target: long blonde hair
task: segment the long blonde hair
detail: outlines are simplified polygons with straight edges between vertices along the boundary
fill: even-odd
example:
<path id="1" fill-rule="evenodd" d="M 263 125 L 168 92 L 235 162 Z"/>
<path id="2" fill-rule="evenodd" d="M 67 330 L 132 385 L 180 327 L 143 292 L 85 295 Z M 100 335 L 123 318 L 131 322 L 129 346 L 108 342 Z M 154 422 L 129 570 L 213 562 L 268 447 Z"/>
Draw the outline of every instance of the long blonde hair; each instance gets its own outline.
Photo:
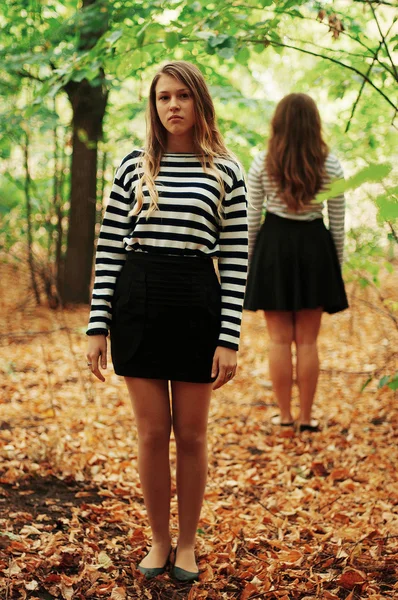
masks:
<path id="1" fill-rule="evenodd" d="M 316 104 L 310 96 L 302 93 L 293 93 L 284 97 L 277 105 L 271 124 L 271 133 L 265 163 L 268 176 L 276 184 L 279 195 L 291 211 L 297 212 L 306 207 L 322 188 L 325 175 L 325 162 L 329 149 L 322 137 L 321 119 Z"/>
<path id="2" fill-rule="evenodd" d="M 195 122 L 193 130 L 193 138 L 194 152 L 199 159 L 205 172 L 211 172 L 216 178 L 221 187 L 221 194 L 219 210 L 221 216 L 221 202 L 225 193 L 224 184 L 222 177 L 214 162 L 214 158 L 234 158 L 225 146 L 222 136 L 217 127 L 214 105 L 206 83 L 202 74 L 196 66 L 186 61 L 173 61 L 165 64 L 155 75 L 150 87 L 149 98 L 147 110 L 147 129 L 146 142 L 142 162 L 143 174 L 139 180 L 135 192 L 136 204 L 130 214 L 136 215 L 141 211 L 144 199 L 143 188 L 145 182 L 150 196 L 150 204 L 146 215 L 147 219 L 153 211 L 158 210 L 158 192 L 155 184 L 155 180 L 159 172 L 161 159 L 167 148 L 167 131 L 160 121 L 156 107 L 156 85 L 161 75 L 166 74 L 180 80 L 190 91 L 194 100 Z"/>

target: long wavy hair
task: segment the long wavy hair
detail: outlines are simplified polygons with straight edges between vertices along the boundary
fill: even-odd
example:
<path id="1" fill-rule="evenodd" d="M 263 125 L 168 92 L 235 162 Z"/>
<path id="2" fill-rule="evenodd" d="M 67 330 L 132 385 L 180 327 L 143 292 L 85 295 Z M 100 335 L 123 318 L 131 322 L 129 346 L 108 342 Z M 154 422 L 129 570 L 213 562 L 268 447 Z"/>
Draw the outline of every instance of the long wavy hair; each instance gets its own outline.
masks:
<path id="1" fill-rule="evenodd" d="M 271 133 L 265 163 L 268 176 L 277 187 L 278 194 L 292 212 L 299 212 L 304 210 L 322 188 L 325 175 L 325 162 L 329 149 L 322 137 L 322 129 L 320 115 L 314 100 L 308 95 L 301 93 L 293 93 L 284 97 L 277 105 L 271 124 Z"/>
<path id="2" fill-rule="evenodd" d="M 147 112 L 147 129 L 146 142 L 142 162 L 143 174 L 137 184 L 136 191 L 136 205 L 130 213 L 134 215 L 140 212 L 144 203 L 143 184 L 147 187 L 150 197 L 150 204 L 146 215 L 147 219 L 153 211 L 158 210 L 158 192 L 156 188 L 155 180 L 159 172 L 161 159 L 167 148 L 167 131 L 160 121 L 156 107 L 156 85 L 161 75 L 166 74 L 175 78 L 180 81 L 189 89 L 194 101 L 195 121 L 193 132 L 193 140 L 194 152 L 198 157 L 205 171 L 210 172 L 215 176 L 221 187 L 221 198 L 218 211 L 221 218 L 221 202 L 225 193 L 224 184 L 219 170 L 214 163 L 214 158 L 234 158 L 225 145 L 216 123 L 216 117 L 213 102 L 202 74 L 196 66 L 186 61 L 171 61 L 162 66 L 153 79 L 150 88 Z"/>

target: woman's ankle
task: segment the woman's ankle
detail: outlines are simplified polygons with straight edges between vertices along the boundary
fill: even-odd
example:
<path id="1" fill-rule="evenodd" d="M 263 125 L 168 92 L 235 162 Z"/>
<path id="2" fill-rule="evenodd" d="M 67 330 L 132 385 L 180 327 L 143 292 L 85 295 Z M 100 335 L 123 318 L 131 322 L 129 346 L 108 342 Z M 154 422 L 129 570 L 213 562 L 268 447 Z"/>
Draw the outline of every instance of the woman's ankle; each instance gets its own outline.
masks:
<path id="1" fill-rule="evenodd" d="M 170 547 L 171 545 L 171 540 L 172 542 L 171 536 L 166 536 L 168 537 L 162 537 L 152 538 L 152 542 L 151 545 L 153 547 L 162 547 L 162 546 L 166 547 Z"/>
<path id="2" fill-rule="evenodd" d="M 178 550 L 191 551 L 195 551 L 196 540 L 194 541 L 180 540 L 180 538 L 177 542 L 177 546 Z"/>

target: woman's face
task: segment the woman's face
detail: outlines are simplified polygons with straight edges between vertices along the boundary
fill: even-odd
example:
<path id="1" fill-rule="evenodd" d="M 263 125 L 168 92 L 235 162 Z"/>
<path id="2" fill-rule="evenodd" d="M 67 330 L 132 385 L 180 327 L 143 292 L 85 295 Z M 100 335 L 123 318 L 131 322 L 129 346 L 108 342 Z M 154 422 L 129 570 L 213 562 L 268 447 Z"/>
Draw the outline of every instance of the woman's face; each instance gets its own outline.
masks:
<path id="1" fill-rule="evenodd" d="M 159 78 L 155 88 L 157 113 L 162 124 L 170 135 L 175 136 L 185 136 L 190 133 L 192 133 L 195 122 L 195 115 L 194 100 L 191 92 L 182 81 L 172 76 L 163 73 Z"/>

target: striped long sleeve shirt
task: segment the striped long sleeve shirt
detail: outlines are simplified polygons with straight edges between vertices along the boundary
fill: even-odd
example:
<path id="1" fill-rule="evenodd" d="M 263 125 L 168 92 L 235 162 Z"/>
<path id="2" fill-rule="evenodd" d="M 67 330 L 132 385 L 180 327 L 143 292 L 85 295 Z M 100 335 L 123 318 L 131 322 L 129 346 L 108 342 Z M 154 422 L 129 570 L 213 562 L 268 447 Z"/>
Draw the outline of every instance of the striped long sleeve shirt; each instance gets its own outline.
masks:
<path id="1" fill-rule="evenodd" d="M 221 326 L 218 345 L 238 350 L 242 311 L 246 280 L 248 256 L 247 201 L 244 178 L 240 167 L 234 160 L 227 158 L 217 158 L 214 163 L 223 180 L 225 195 L 222 201 L 221 222 L 218 209 L 221 195 L 221 186 L 211 170 L 204 170 L 200 161 L 195 154 L 168 153 L 163 155 L 156 184 L 159 196 L 158 209 L 146 219 L 146 212 L 149 207 L 149 191 L 143 186 L 144 200 L 142 209 L 137 216 L 130 215 L 135 203 L 135 189 L 142 174 L 142 151 L 136 150 L 125 157 L 117 171 L 101 228 L 97 246 L 95 276 L 89 325 L 87 335 L 107 334 L 112 318 L 112 299 L 117 279 L 129 251 L 157 253 L 170 255 L 207 256 L 218 259 L 221 288 Z"/>
<path id="2" fill-rule="evenodd" d="M 255 243 L 261 224 L 262 210 L 264 206 L 270 212 L 282 217 L 298 220 L 311 220 L 323 217 L 324 203 L 310 203 L 302 212 L 296 213 L 291 212 L 278 194 L 276 186 L 268 177 L 265 166 L 265 160 L 266 152 L 261 152 L 253 160 L 248 176 L 248 183 L 250 199 L 248 211 L 249 233 L 249 261 L 251 258 Z M 344 243 L 345 199 L 343 194 L 327 200 L 327 204 L 329 227 L 336 249 L 340 265 L 343 263 Z M 344 179 L 344 174 L 340 162 L 333 154 L 329 153 L 326 159 L 325 166 L 326 175 L 324 183 L 325 187 L 331 182 L 337 179 Z"/>

